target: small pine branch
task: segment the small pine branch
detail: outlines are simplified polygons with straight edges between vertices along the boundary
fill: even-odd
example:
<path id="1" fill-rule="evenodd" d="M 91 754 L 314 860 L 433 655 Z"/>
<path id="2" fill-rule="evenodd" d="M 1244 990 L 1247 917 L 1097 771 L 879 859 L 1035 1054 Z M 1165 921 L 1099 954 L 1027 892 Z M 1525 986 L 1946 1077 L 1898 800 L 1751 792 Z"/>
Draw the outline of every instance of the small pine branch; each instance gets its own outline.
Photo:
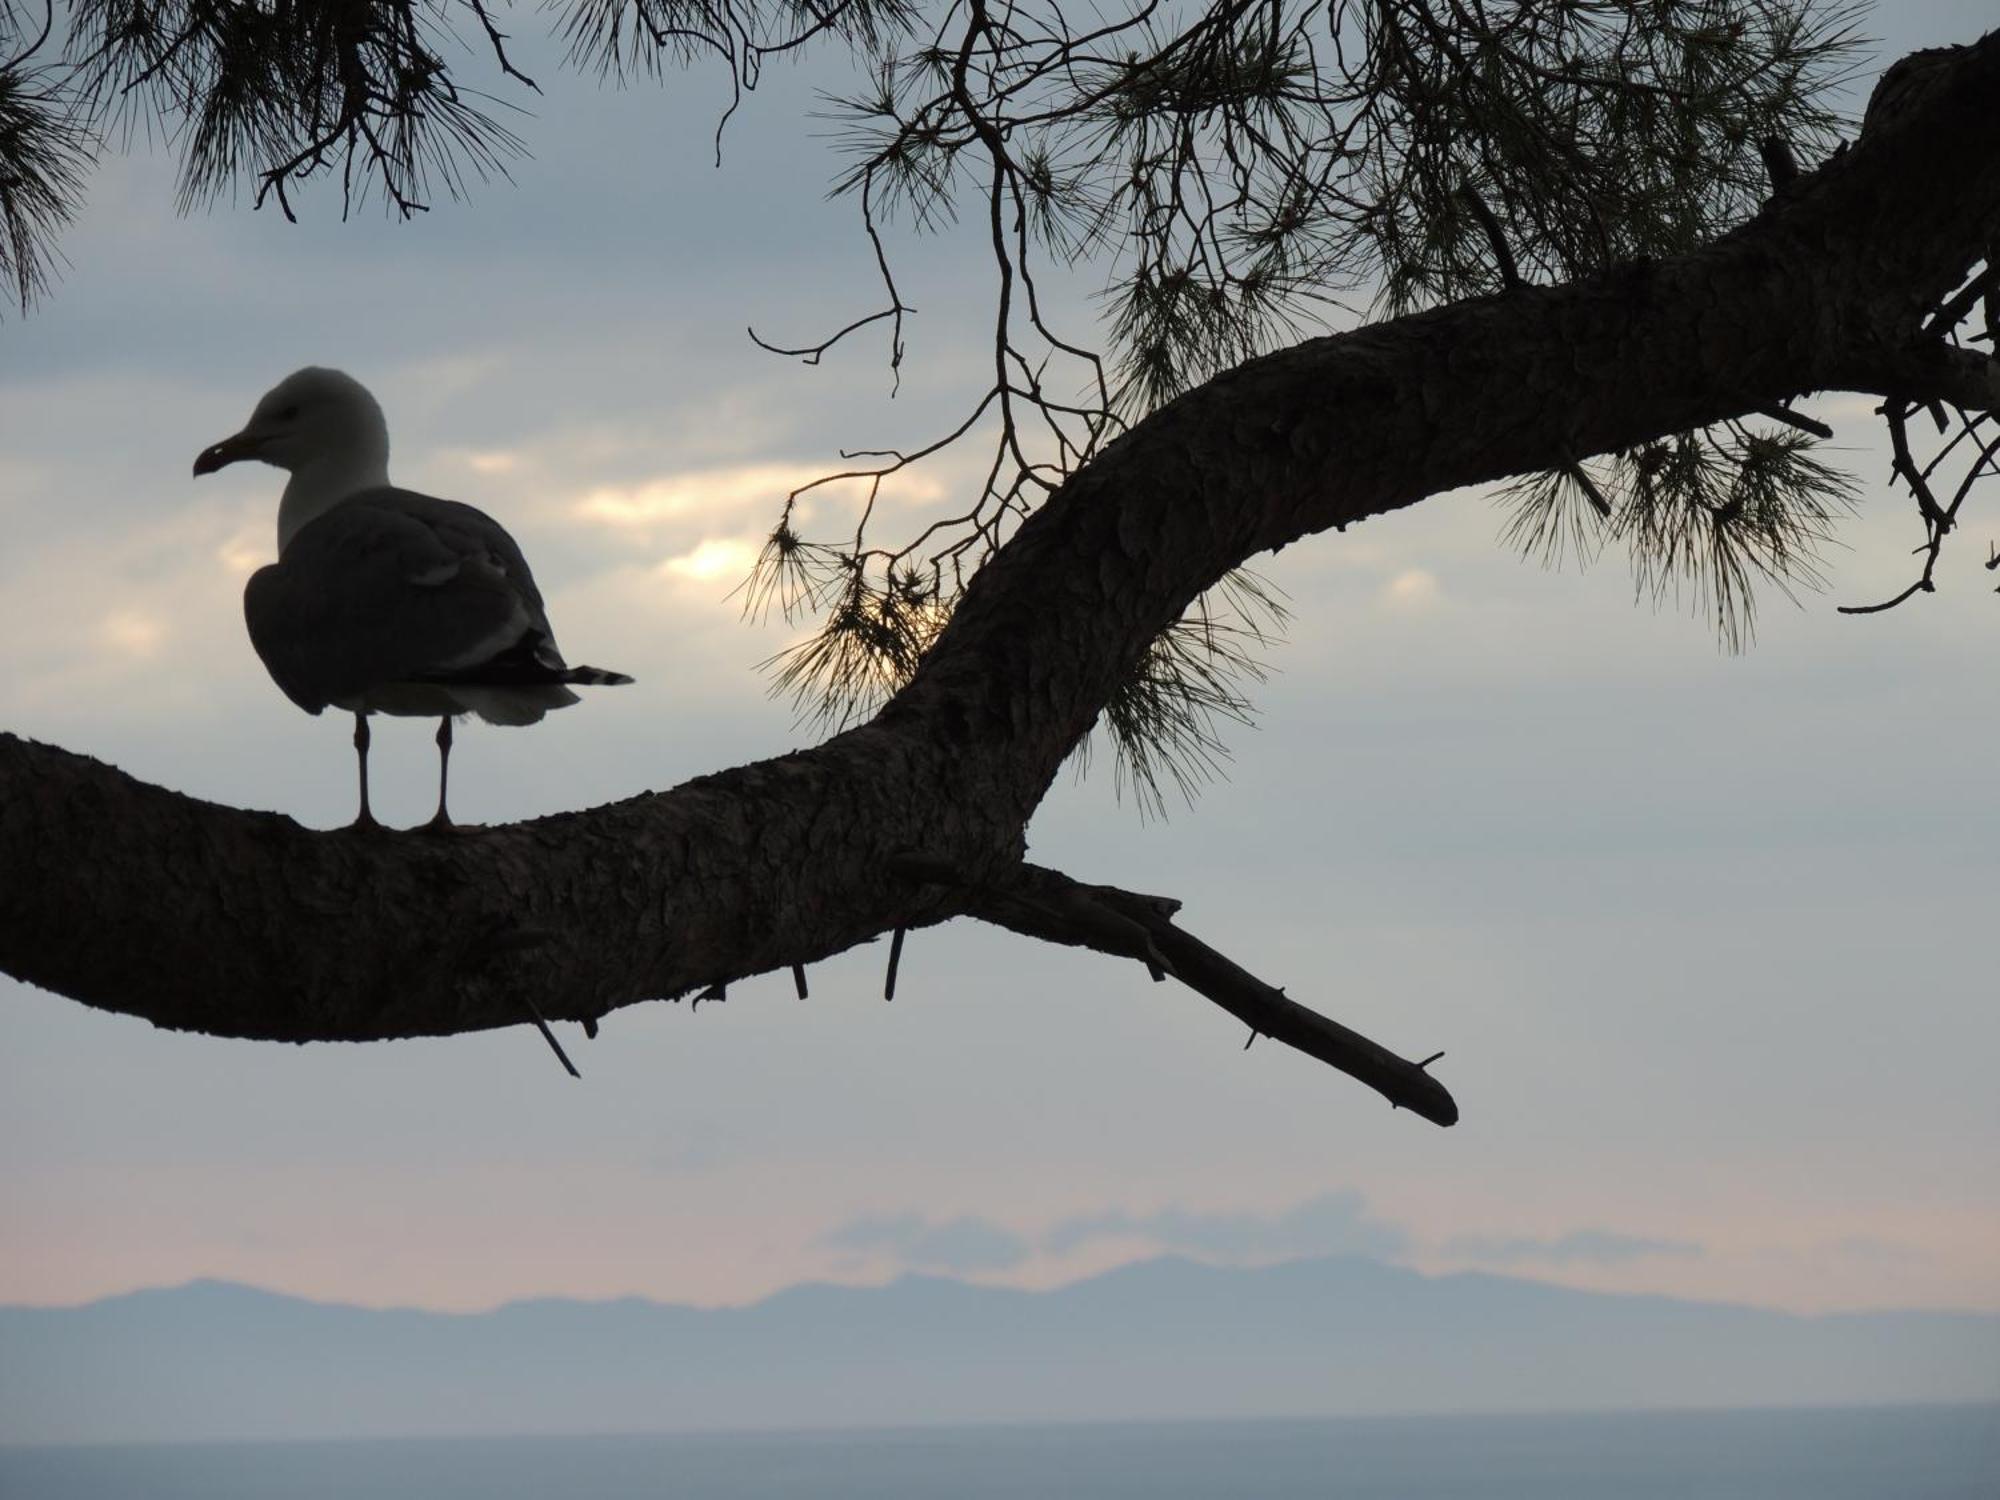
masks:
<path id="1" fill-rule="evenodd" d="M 864 717 L 906 683 L 948 619 L 949 611 L 940 599 L 934 581 L 913 570 L 892 569 L 884 582 L 873 581 L 866 566 L 851 567 L 842 595 L 815 632 L 762 664 L 773 672 L 771 693 L 792 699 L 802 725 L 833 733 Z"/>
<path id="2" fill-rule="evenodd" d="M 1850 476 L 1819 459 L 1814 435 L 1788 427 L 1765 431 L 1732 423 L 1679 434 L 1618 455 L 1587 481 L 1611 506 L 1610 517 L 1599 517 L 1580 466 L 1526 477 L 1503 489 L 1498 498 L 1512 510 L 1501 534 L 1518 552 L 1545 565 L 1593 561 L 1607 538 L 1625 543 L 1638 594 L 1659 606 L 1673 599 L 1710 618 L 1725 649 L 1741 652 L 1754 639 L 1757 592 L 1768 585 L 1795 602 L 1800 591 L 1824 589 L 1823 554 L 1835 541 L 1835 528 L 1853 509 L 1857 490 Z"/>
<path id="3" fill-rule="evenodd" d="M 32 67 L 29 60 L 38 48 L 33 34 L 22 35 L 12 8 L 0 7 L 0 283 L 24 314 L 47 287 L 59 261 L 56 239 L 78 213 L 97 146 L 93 134 L 75 119 L 74 106 L 49 69 Z"/>
<path id="4" fill-rule="evenodd" d="M 1504 487 L 1496 498 L 1511 511 L 1500 535 L 1504 544 L 1546 567 L 1561 567 L 1572 561 L 1582 568 L 1595 560 L 1602 547 L 1609 518 L 1600 480 L 1582 465 L 1524 476 Z"/>
<path id="5" fill-rule="evenodd" d="M 1116 787 L 1121 795 L 1129 791 L 1144 816 L 1166 816 L 1169 787 L 1191 806 L 1199 787 L 1220 775 L 1230 755 L 1221 732 L 1228 723 L 1247 727 L 1254 723 L 1254 707 L 1244 687 L 1269 679 L 1268 653 L 1282 638 L 1291 615 L 1281 590 L 1250 570 L 1238 568 L 1228 574 L 1150 645 L 1109 698 L 1100 726 L 1114 750 Z M 1088 768 L 1091 750 L 1089 739 L 1078 748 L 1078 769 Z"/>

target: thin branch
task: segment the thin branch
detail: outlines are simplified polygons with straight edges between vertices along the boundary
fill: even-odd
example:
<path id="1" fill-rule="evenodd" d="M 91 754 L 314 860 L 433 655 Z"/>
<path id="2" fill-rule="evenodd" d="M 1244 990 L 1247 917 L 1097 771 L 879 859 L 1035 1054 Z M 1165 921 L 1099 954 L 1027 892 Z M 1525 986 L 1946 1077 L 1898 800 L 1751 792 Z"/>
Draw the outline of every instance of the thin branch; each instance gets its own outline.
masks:
<path id="1" fill-rule="evenodd" d="M 1613 507 L 1603 494 L 1585 467 L 1579 463 L 1572 463 L 1566 466 L 1564 473 L 1578 488 L 1601 518 L 1609 520 L 1613 513 Z"/>
<path id="2" fill-rule="evenodd" d="M 1935 550 L 1930 550 L 1927 555 L 1925 568 L 1922 576 L 1895 596 L 1875 604 L 1859 606 L 1837 606 L 1837 612 L 1846 615 L 1866 615 L 1885 612 L 1899 606 L 1920 592 L 1935 592 L 1935 587 L 1932 574 L 1937 554 Z"/>
<path id="3" fill-rule="evenodd" d="M 2000 451 L 2000 435 L 1985 443 L 1968 467 L 1949 504 L 1941 507 L 1926 482 L 1943 456 L 1919 470 L 1908 446 L 1905 410 L 1893 406 L 1887 409 L 1894 453 L 1894 472 L 1912 487 L 1926 526 L 1925 543 L 1918 549 L 1925 558 L 1920 578 L 1892 598 L 1873 605 L 1840 607 L 1838 612 L 1853 615 L 1877 614 L 1895 608 L 1917 594 L 1935 592 L 1934 575 L 1946 536 L 1955 529 L 1959 512 L 1977 481 L 1992 472 L 1995 454 Z M 1976 422 L 1967 419 L 1960 434 L 1945 448 L 1948 453 L 1961 439 L 1976 432 Z"/>
<path id="4" fill-rule="evenodd" d="M 802 359 L 807 365 L 818 365 L 824 355 L 849 334 L 884 319 L 892 319 L 889 365 L 892 375 L 891 398 L 900 392 L 901 369 L 906 350 L 903 328 L 905 315 L 915 314 L 917 309 L 903 303 L 875 217 L 872 199 L 874 169 L 871 165 L 863 174 L 861 204 L 864 231 L 870 243 L 878 274 L 889 299 L 889 307 L 855 320 L 818 344 L 799 348 L 787 348 L 774 345 L 761 338 L 752 327 L 745 330 L 754 344 L 768 352 Z"/>
<path id="5" fill-rule="evenodd" d="M 1759 405 L 1752 409 L 1759 415 L 1792 427 L 1824 441 L 1834 438 L 1834 430 L 1825 423 L 1795 411 L 1788 407 L 1773 403 Z"/>
<path id="6" fill-rule="evenodd" d="M 794 348 L 775 345 L 758 335 L 753 326 L 746 328 L 746 334 L 758 348 L 777 355 L 801 358 L 806 365 L 818 365 L 823 356 L 849 334 L 871 324 L 913 309 L 898 306 L 883 309 L 853 321 L 817 344 Z"/>
<path id="7" fill-rule="evenodd" d="M 1926 337 L 1943 338 L 1950 334 L 1973 308 L 2000 288 L 2000 267 L 1990 263 L 1941 307 L 1925 326 L 1923 333 Z"/>
<path id="8" fill-rule="evenodd" d="M 1500 222 L 1473 187 L 1469 180 L 1460 180 L 1459 193 L 1468 206 L 1486 238 L 1503 286 L 1510 288 L 1525 285 Z"/>
<path id="9" fill-rule="evenodd" d="M 524 994 L 521 999 L 542 1036 L 570 1076 L 580 1079 L 581 1075 L 554 1034 L 541 1012 L 532 999 Z"/>
<path id="10" fill-rule="evenodd" d="M 1907 413 L 1900 405 L 1891 404 L 1885 413 L 1891 437 L 1894 470 L 1910 487 L 1925 522 L 1941 531 L 1949 529 L 1950 522 L 1932 494 L 1924 474 L 1914 462 L 1907 435 Z"/>
<path id="11" fill-rule="evenodd" d="M 885 977 L 883 997 L 885 1001 L 894 1001 L 899 968 L 907 930 L 899 924 L 893 931 Z"/>
<path id="12" fill-rule="evenodd" d="M 44 14 L 41 26 L 35 37 L 15 56 L 0 61 L 0 74 L 20 69 L 35 56 L 47 42 L 52 32 L 54 0 L 44 0 Z M 6 14 L 8 7 L 0 0 L 0 15 Z"/>
<path id="13" fill-rule="evenodd" d="M 1021 864 L 998 886 L 971 893 L 967 914 L 1034 938 L 1137 959 L 1157 966 L 1249 1026 L 1254 1033 L 1274 1038 L 1366 1084 L 1399 1106 L 1444 1127 L 1456 1123 L 1460 1113 L 1449 1092 L 1420 1065 L 1394 1054 L 1368 1038 L 1301 1005 L 1173 923 L 1178 901 L 1081 883 L 1052 869 Z"/>
<path id="14" fill-rule="evenodd" d="M 506 50 L 507 35 L 499 31 L 487 10 L 483 0 L 467 0 L 471 8 L 483 27 L 497 63 L 503 74 L 516 80 L 535 92 L 542 92 L 536 81 L 514 66 Z"/>

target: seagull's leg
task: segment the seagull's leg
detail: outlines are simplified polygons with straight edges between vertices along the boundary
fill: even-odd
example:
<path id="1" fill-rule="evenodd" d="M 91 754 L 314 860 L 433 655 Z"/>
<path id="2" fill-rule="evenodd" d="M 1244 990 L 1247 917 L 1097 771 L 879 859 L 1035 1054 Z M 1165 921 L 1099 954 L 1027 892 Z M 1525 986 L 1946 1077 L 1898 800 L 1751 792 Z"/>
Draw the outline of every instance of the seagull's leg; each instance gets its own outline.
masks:
<path id="1" fill-rule="evenodd" d="M 449 757 L 453 741 L 452 717 L 448 714 L 441 717 L 436 739 L 440 757 L 439 801 L 436 812 L 427 827 L 432 830 L 450 829 L 454 826 L 447 812 L 446 800 Z"/>
<path id="2" fill-rule="evenodd" d="M 360 804 L 359 813 L 352 827 L 366 829 L 379 827 L 370 809 L 368 789 L 367 757 L 370 744 L 370 733 L 365 712 L 357 711 L 355 715 L 355 728 L 353 740 L 358 762 Z"/>

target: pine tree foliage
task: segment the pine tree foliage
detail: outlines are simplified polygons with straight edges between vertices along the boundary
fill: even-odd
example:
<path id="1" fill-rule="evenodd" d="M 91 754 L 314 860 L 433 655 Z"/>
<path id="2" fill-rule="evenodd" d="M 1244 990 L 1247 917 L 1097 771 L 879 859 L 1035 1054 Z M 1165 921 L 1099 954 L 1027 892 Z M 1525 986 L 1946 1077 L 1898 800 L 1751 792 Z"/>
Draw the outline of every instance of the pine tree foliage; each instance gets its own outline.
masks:
<path id="1" fill-rule="evenodd" d="M 776 685 L 827 726 L 846 722 L 908 678 L 970 576 L 1040 502 L 1135 419 L 1242 359 L 1376 312 L 1393 314 L 1689 250 L 1756 212 L 1783 163 L 1823 159 L 1843 124 L 1829 102 L 1856 56 L 1859 7 L 1832 0 L 1122 0 L 553 0 L 545 7 L 574 67 L 616 79 L 713 61 L 727 70 L 740 104 L 769 62 L 821 46 L 846 50 L 858 82 L 827 103 L 840 131 L 836 190 L 851 199 L 881 274 L 883 301 L 816 345 L 778 351 L 816 363 L 853 335 L 885 334 L 890 368 L 900 373 L 908 308 L 896 288 L 896 235 L 972 223 L 991 247 L 991 376 L 951 427 L 914 449 L 875 452 L 786 498 L 745 594 L 751 612 L 778 611 L 804 635 L 771 663 Z M 23 303 L 48 276 L 55 236 L 76 205 L 95 140 L 118 127 L 158 130 L 178 151 L 182 205 L 203 206 L 240 188 L 292 215 L 310 184 L 337 183 L 343 210 L 372 195 L 405 216 L 507 171 L 536 86 L 510 58 L 499 0 L 77 0 L 37 13 L 0 0 L 0 270 Z M 1510 542 L 1541 558 L 1588 557 L 1612 540 L 1629 549 L 1642 596 L 1691 602 L 1733 647 L 1749 636 L 1757 587 L 1815 587 L 1818 553 L 1850 498 L 1846 481 L 1782 415 L 1771 430 L 1735 423 L 1521 481 L 1508 493 Z M 1236 572 L 1136 661 L 1102 724 L 1146 805 L 1212 771 L 1285 615 L 1269 589 Z M 886 535 L 873 501 L 891 475 L 972 444 L 981 476 L 958 511 L 911 536 Z M 858 525 L 832 538 L 804 534 L 800 497 L 841 480 L 864 492 Z M 1048 288 L 1074 276 L 1097 288 L 1104 316 L 1091 327 L 1061 326 Z"/>
<path id="2" fill-rule="evenodd" d="M 1739 422 L 1677 435 L 1591 465 L 1527 476 L 1504 489 L 1500 498 L 1513 507 L 1502 536 L 1524 554 L 1547 563 L 1592 561 L 1608 538 L 1626 544 L 1638 594 L 1656 604 L 1683 603 L 1712 621 L 1721 644 L 1741 651 L 1753 637 L 1758 587 L 1764 584 L 1795 600 L 1798 590 L 1825 587 L 1820 558 L 1841 519 L 1853 510 L 1857 489 L 1849 475 L 1815 456 L 1816 439 L 1795 430 L 1764 431 Z"/>
<path id="3" fill-rule="evenodd" d="M 23 0 L 0 0 L 0 283 L 24 313 L 47 285 L 57 256 L 55 240 L 75 214 L 94 153 L 91 133 L 78 121 L 75 101 L 66 94 L 67 71 L 46 60 L 55 22 L 54 0 L 38 11 L 31 11 Z"/>
<path id="4" fill-rule="evenodd" d="M 1267 680 L 1269 648 L 1281 638 L 1290 612 L 1280 589 L 1251 570 L 1240 568 L 1230 572 L 1153 642 L 1138 664 L 1117 686 L 1104 712 L 1106 732 L 1116 752 L 1116 775 L 1120 792 L 1129 791 L 1143 813 L 1165 815 L 1169 788 L 1190 804 L 1203 782 L 1221 773 L 1230 755 L 1220 730 L 1231 724 L 1248 728 L 1255 720 L 1245 686 Z M 1087 766 L 1089 744 L 1086 740 L 1079 765 Z"/>

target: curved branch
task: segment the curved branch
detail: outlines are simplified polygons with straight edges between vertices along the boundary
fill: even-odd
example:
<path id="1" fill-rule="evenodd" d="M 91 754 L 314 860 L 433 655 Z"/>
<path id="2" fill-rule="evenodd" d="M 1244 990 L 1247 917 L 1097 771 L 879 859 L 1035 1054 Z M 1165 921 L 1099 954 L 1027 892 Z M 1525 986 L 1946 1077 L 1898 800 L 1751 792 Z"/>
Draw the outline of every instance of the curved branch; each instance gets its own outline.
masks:
<path id="1" fill-rule="evenodd" d="M 1960 286 L 2000 225 L 2000 32 L 1976 45 L 1920 57 L 1930 76 L 1913 102 L 1735 233 L 1699 252 L 1562 287 L 1525 288 L 1290 348 L 1243 366 L 1178 399 L 1112 443 L 1048 501 L 978 575 L 915 678 L 869 723 L 817 747 L 586 812 L 443 838 L 308 832 L 286 818 L 221 808 L 145 785 L 84 756 L 0 735 L 0 969 L 85 1003 L 214 1034 L 304 1040 L 432 1035 L 523 1022 L 529 998 L 548 1019 L 592 1022 L 613 1008 L 811 961 L 893 929 L 926 925 L 970 910 L 968 889 L 1002 887 L 1020 868 L 1026 822 L 1126 668 L 1196 595 L 1249 556 L 1459 487 L 1546 468 L 1749 412 L 1815 388 L 1903 386 L 1929 311 Z M 967 872 L 958 890 L 893 875 L 892 862 L 913 853 Z"/>

